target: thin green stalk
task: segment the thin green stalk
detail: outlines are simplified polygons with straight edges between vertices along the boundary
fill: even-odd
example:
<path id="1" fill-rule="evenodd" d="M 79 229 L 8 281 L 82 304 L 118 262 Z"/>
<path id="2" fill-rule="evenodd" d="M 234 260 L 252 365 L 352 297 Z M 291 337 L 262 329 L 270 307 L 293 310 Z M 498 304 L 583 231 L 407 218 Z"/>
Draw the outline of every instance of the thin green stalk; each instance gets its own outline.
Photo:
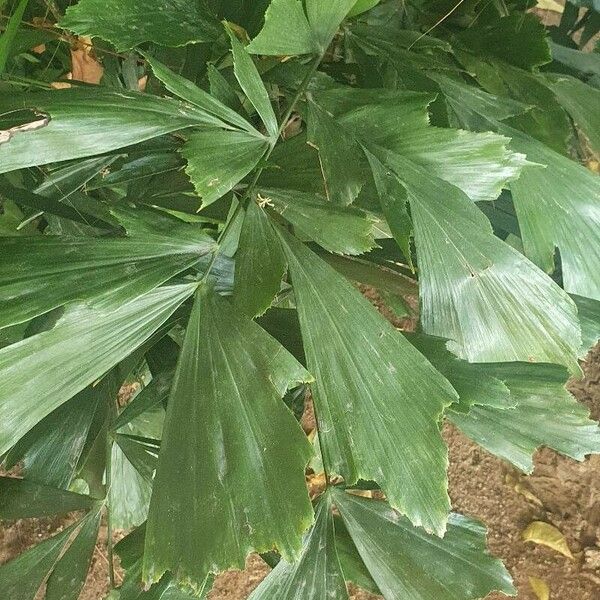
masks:
<path id="1" fill-rule="evenodd" d="M 216 261 L 225 238 L 241 209 L 246 207 L 248 201 L 252 194 L 265 167 L 265 164 L 269 159 L 274 149 L 276 144 L 272 144 L 261 161 L 262 165 L 258 167 L 251 182 L 238 202 L 238 204 L 229 217 L 217 240 L 217 246 L 202 278 L 199 282 L 204 283 L 208 278 Z M 321 55 L 314 60 L 309 70 L 300 85 L 280 123 L 278 131 L 277 139 L 279 139 L 297 104 L 301 97 L 305 92 L 323 57 Z"/>
<path id="2" fill-rule="evenodd" d="M 325 455 L 323 449 L 323 444 L 320 433 L 319 426 L 318 412 L 317 409 L 316 404 L 313 397 L 313 409 L 316 423 L 317 427 L 317 437 L 320 451 L 321 455 L 321 462 L 323 467 L 323 471 L 325 476 L 326 488 L 330 487 L 330 478 Z"/>
<path id="3" fill-rule="evenodd" d="M 112 482 L 112 451 L 114 440 L 112 434 L 112 424 L 117 414 L 116 406 L 111 401 L 109 409 L 109 420 L 110 424 L 107 431 L 106 444 L 105 486 L 105 500 L 107 531 L 107 553 L 110 588 L 115 589 L 114 555 L 113 546 L 113 536 L 112 515 L 110 497 Z"/>

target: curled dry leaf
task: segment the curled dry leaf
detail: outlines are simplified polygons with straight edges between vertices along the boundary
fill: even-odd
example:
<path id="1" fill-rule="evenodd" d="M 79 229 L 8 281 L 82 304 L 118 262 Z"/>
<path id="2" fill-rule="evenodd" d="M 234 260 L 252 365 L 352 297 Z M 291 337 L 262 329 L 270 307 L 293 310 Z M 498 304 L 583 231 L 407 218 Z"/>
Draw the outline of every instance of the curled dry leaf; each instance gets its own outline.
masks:
<path id="1" fill-rule="evenodd" d="M 97 61 L 93 53 L 93 48 L 90 37 L 80 37 L 74 46 L 71 50 L 72 70 L 72 79 L 92 84 L 99 84 L 102 78 L 104 70 L 103 66 Z"/>
<path id="2" fill-rule="evenodd" d="M 96 85 L 100 83 L 105 69 L 95 57 L 93 50 L 93 46 L 90 37 L 78 37 L 75 41 L 71 48 L 71 71 L 65 75 L 65 79 L 79 81 Z M 63 89 L 70 88 L 71 84 L 65 81 L 57 81 L 50 84 L 55 89 Z"/>
<path id="3" fill-rule="evenodd" d="M 549 547 L 569 558 L 574 559 L 565 537 L 560 530 L 551 524 L 539 521 L 534 521 L 528 525 L 522 534 L 523 540 L 532 542 Z"/>

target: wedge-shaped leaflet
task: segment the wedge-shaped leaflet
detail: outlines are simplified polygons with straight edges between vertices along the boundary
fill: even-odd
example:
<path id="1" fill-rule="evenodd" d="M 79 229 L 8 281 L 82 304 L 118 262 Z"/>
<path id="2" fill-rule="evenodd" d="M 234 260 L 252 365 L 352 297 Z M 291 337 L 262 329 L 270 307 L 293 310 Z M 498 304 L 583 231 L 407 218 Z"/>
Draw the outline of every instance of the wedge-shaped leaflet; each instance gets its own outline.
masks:
<path id="1" fill-rule="evenodd" d="M 364 158 L 360 148 L 355 139 L 338 125 L 331 115 L 312 101 L 308 105 L 308 143 L 318 150 L 321 167 L 327 195 L 329 200 L 335 204 L 342 205 L 351 204 L 359 194 L 366 180 L 364 169 L 360 168 Z"/>
<path id="2" fill-rule="evenodd" d="M 340 564 L 346 581 L 351 582 L 361 588 L 374 594 L 380 594 L 380 590 L 371 576 L 354 543 L 341 516 L 338 514 L 334 516 L 335 540 L 335 544 Z"/>
<path id="3" fill-rule="evenodd" d="M 411 208 L 420 273 L 421 315 L 423 328 L 426 333 L 452 340 L 448 347 L 452 352 L 471 362 L 529 361 L 534 362 L 552 362 L 566 365 L 574 372 L 580 372 L 576 358 L 581 340 L 575 305 L 566 293 L 545 274 L 513 248 L 493 235 L 490 224 L 482 212 L 457 188 L 397 155 L 388 154 L 385 161 L 406 188 Z"/>
<path id="4" fill-rule="evenodd" d="M 203 256 L 214 250 L 215 243 L 198 225 L 188 225 L 157 212 L 137 210 L 122 210 L 114 212 L 125 222 L 135 224 L 136 229 L 128 237 L 73 237 L 51 236 L 0 237 L 0 327 L 23 322 L 69 302 L 102 296 L 105 302 L 115 306 L 120 302 L 126 302 L 154 288 L 195 263 Z"/>
<path id="5" fill-rule="evenodd" d="M 295 295 L 308 367 L 315 378 L 312 388 L 325 464 L 329 472 L 341 475 L 350 486 L 360 479 L 378 481 L 393 505 L 408 516 L 412 521 L 440 534 L 444 531 L 449 505 L 446 489 L 447 450 L 439 432 L 439 420 L 444 407 L 457 399 L 456 393 L 447 381 L 432 366 L 347 280 L 295 238 L 281 231 Z"/>
<path id="6" fill-rule="evenodd" d="M 199 589 L 208 574 L 231 568 L 243 568 L 246 556 L 253 550 L 263 552 L 276 547 L 287 561 L 295 561 L 301 550 L 303 533 L 310 524 L 313 516 L 304 479 L 304 471 L 311 454 L 310 445 L 293 416 L 281 399 L 288 387 L 311 379 L 305 369 L 281 346 L 253 321 L 237 312 L 229 302 L 205 287 L 198 291 L 188 326 L 169 402 L 146 531 L 146 548 L 144 556 L 144 579 L 148 584 L 157 581 L 169 569 L 180 582 Z"/>
<path id="7" fill-rule="evenodd" d="M 355 4 L 355 0 L 331 0 L 327 2 L 320 0 L 272 0 L 266 13 L 264 27 L 248 47 L 248 51 L 256 54 L 279 55 L 323 54 L 327 49 L 340 24 Z"/>
<path id="8" fill-rule="evenodd" d="M 600 301 L 574 295 L 571 295 L 578 308 L 578 314 L 582 332 L 582 345 L 580 354 L 580 358 L 584 358 L 587 354 L 596 344 L 600 338 Z"/>
<path id="9" fill-rule="evenodd" d="M 86 516 L 76 537 L 62 556 L 54 568 L 47 582 L 45 600 L 69 600 L 78 598 L 85 583 L 97 540 L 101 517 L 101 510 L 97 509 Z"/>
<path id="10" fill-rule="evenodd" d="M 470 27 L 457 36 L 458 41 L 476 55 L 487 55 L 492 56 L 527 70 L 531 70 L 552 61 L 545 27 L 537 16 L 533 14 L 514 13 L 514 14 L 504 17 L 489 25 Z"/>
<path id="11" fill-rule="evenodd" d="M 6 463 L 9 468 L 21 461 L 25 477 L 29 480 L 59 488 L 68 488 L 75 474 L 98 404 L 117 397 L 117 390 L 112 377 L 105 377 L 96 385 L 90 385 L 44 418 L 20 440 L 7 455 Z"/>
<path id="12" fill-rule="evenodd" d="M 38 591 L 44 581 L 47 580 L 45 593 L 43 597 L 47 600 L 68 600 L 77 599 L 85 581 L 95 546 L 100 520 L 101 512 L 98 507 L 89 513 L 81 521 L 70 526 L 59 533 L 24 552 L 14 559 L 0 566 L 0 597 L 15 600 L 33 600 L 40 597 Z"/>
<path id="13" fill-rule="evenodd" d="M 445 75 L 430 73 L 429 77 L 437 82 L 445 97 L 446 102 L 455 115 L 453 120 L 458 120 L 460 126 L 477 131 L 488 129 L 488 123 L 482 120 L 482 114 L 499 121 L 502 121 L 527 112 L 531 107 L 526 104 L 510 98 L 496 96 L 487 92 L 476 86 L 466 84 L 463 80 L 451 78 Z"/>
<path id="14" fill-rule="evenodd" d="M 531 106 L 529 110 L 510 119 L 510 125 L 526 132 L 560 153 L 566 153 L 568 139 L 572 134 L 572 126 L 567 114 L 551 89 L 547 86 L 547 80 L 537 73 L 530 73 L 524 70 L 493 59 L 487 59 L 480 55 L 462 52 L 455 48 L 455 54 L 468 71 L 487 92 L 503 98 L 508 97 Z M 470 102 L 469 95 L 463 101 Z"/>
<path id="15" fill-rule="evenodd" d="M 43 485 L 26 480 L 8 477 L 0 477 L 0 519 L 12 520 L 21 518 L 38 517 L 67 513 L 73 511 L 90 509 L 95 502 L 91 497 Z"/>
<path id="16" fill-rule="evenodd" d="M 268 140 L 261 135 L 257 136 L 244 131 L 228 131 L 219 129 L 195 132 L 183 147 L 181 153 L 187 160 L 186 172 L 190 178 L 198 194 L 202 199 L 202 208 L 211 204 L 228 192 L 247 175 L 254 169 L 265 153 L 269 146 Z"/>
<path id="17" fill-rule="evenodd" d="M 551 86 L 561 103 L 588 139 L 592 148 L 596 153 L 600 155 L 600 109 L 600 90 L 571 77 L 560 77 Z"/>
<path id="18" fill-rule="evenodd" d="M 347 600 L 348 596 L 335 545 L 335 535 L 330 493 L 319 499 L 317 506 L 314 525 L 305 538 L 301 556 L 294 564 L 281 560 L 269 575 L 250 596 L 248 600 L 322 600 L 328 598 L 339 600 Z"/>
<path id="19" fill-rule="evenodd" d="M 272 144 L 276 142 L 278 134 L 278 123 L 268 93 L 253 61 L 244 47 L 236 37 L 232 31 L 228 28 L 234 63 L 234 74 L 240 86 L 254 107 L 261 118 L 265 126 Z"/>
<path id="20" fill-rule="evenodd" d="M 434 366 L 441 373 L 447 378 L 459 395 L 460 402 L 451 407 L 456 410 L 467 411 L 471 405 L 475 404 L 505 408 L 514 406 L 514 402 L 510 395 L 510 391 L 500 378 L 493 376 L 485 371 L 485 365 L 473 364 L 458 358 L 447 349 L 447 340 L 419 333 L 405 333 L 407 338 Z"/>
<path id="21" fill-rule="evenodd" d="M 447 417 L 469 437 L 492 453 L 507 460 L 525 472 L 533 471 L 533 453 L 538 447 L 546 446 L 577 460 L 582 460 L 587 454 L 600 452 L 600 429 L 597 423 L 589 419 L 589 411 L 564 388 L 568 375 L 564 368 L 556 365 L 533 365 L 524 363 L 485 365 L 486 371 L 504 381 L 510 390 L 512 399 L 517 402 L 515 408 L 505 410 L 486 406 L 473 406 L 467 415 L 450 410 Z"/>
<path id="22" fill-rule="evenodd" d="M 253 126 L 240 115 L 236 112 L 202 89 L 189 80 L 174 72 L 165 65 L 156 59 L 148 55 L 144 54 L 145 59 L 151 67 L 154 74 L 164 84 L 167 89 L 180 98 L 202 109 L 223 121 L 223 125 L 228 123 L 240 129 L 253 133 L 258 134 Z"/>
<path id="23" fill-rule="evenodd" d="M 123 583 L 119 590 L 118 600 L 207 600 L 207 594 L 210 592 L 214 578 L 208 578 L 201 590 L 189 593 L 183 590 L 174 582 L 171 574 L 167 573 L 162 577 L 160 581 L 154 584 L 147 589 L 142 582 L 142 558 L 132 566 L 127 568 Z"/>
<path id="24" fill-rule="evenodd" d="M 60 533 L 44 541 L 21 554 L 12 560 L 0 566 L 0 597 L 15 600 L 34 600 L 40 587 L 57 562 L 70 537 L 74 532 L 77 526 L 76 524 L 65 529 Z"/>
<path id="25" fill-rule="evenodd" d="M 143 476 L 140 472 L 132 463 L 128 455 L 121 446 L 121 436 L 117 435 L 118 442 L 113 445 L 111 454 L 112 462 L 112 483 L 110 493 L 110 501 L 111 511 L 114 527 L 121 529 L 127 529 L 139 525 L 145 521 L 147 517 L 152 487 L 152 477 Z M 156 457 L 152 457 L 154 468 L 156 463 Z M 135 442 L 129 442 L 134 447 Z M 149 466 L 149 460 L 144 466 Z"/>
<path id="26" fill-rule="evenodd" d="M 510 575 L 499 560 L 489 555 L 486 549 L 486 530 L 480 523 L 457 514 L 450 515 L 447 532 L 442 540 L 410 524 L 408 520 L 397 513 L 385 502 L 366 499 L 335 489 L 334 501 L 363 560 L 386 600 L 466 600 L 483 598 L 494 589 L 511 596 L 515 594 Z"/>
<path id="27" fill-rule="evenodd" d="M 546 165 L 546 169 L 534 166 L 524 169 L 519 180 L 511 183 L 511 190 L 519 222 L 526 255 L 545 271 L 550 272 L 554 269 L 555 248 L 560 250 L 564 288 L 569 293 L 600 300 L 600 202 L 600 177 L 571 160 L 555 152 L 540 142 L 520 132 L 502 126 L 504 131 L 512 137 L 511 146 L 521 152 L 525 152 L 530 160 Z"/>
<path id="28" fill-rule="evenodd" d="M 430 94 L 413 92 L 382 90 L 359 90 L 347 87 L 339 87 L 318 94 L 317 99 L 320 105 L 336 117 L 338 125 L 368 147 L 375 144 L 398 154 L 427 169 L 428 173 L 439 177 L 460 188 L 474 201 L 495 199 L 508 182 L 517 177 L 524 163 L 524 157 L 507 149 L 509 139 L 491 132 L 480 133 L 429 126 L 428 106 L 435 98 Z"/>
<path id="29" fill-rule="evenodd" d="M 147 410 L 126 424 L 118 428 L 119 433 L 113 434 L 111 487 L 109 497 L 113 526 L 120 529 L 128 529 L 144 522 L 147 517 L 160 443 L 159 439 L 161 435 L 164 418 L 164 412 L 162 404 Z"/>
<path id="30" fill-rule="evenodd" d="M 191 126 L 223 126 L 220 120 L 198 107 L 176 100 L 127 91 L 116 92 L 84 88 L 74 88 L 30 94 L 4 94 L 0 101 L 0 115 L 11 111 L 30 108 L 40 115 L 35 121 L 40 125 L 8 136 L 8 141 L 0 144 L 0 173 L 27 167 L 95 155 L 131 145 Z"/>
<path id="31" fill-rule="evenodd" d="M 267 206 L 271 206 L 289 222 L 295 227 L 298 234 L 317 243 L 330 252 L 339 254 L 356 255 L 367 252 L 376 246 L 375 237 L 375 220 L 358 208 L 337 206 L 319 195 L 294 191 L 274 189 L 263 189 L 260 194 Z"/>
<path id="32" fill-rule="evenodd" d="M 379 198 L 380 204 L 392 234 L 404 256 L 408 264 L 412 267 L 411 237 L 413 232 L 412 221 L 408 211 L 408 196 L 405 188 L 393 174 L 372 154 L 368 150 L 364 150 L 371 168 L 373 179 Z"/>
<path id="33" fill-rule="evenodd" d="M 150 41 L 167 46 L 179 46 L 194 42 L 210 42 L 216 40 L 222 30 L 216 17 L 208 11 L 206 3 L 201 1 L 173 0 L 154 0 L 150 6 L 145 0 L 83 0 L 67 9 L 66 14 L 60 22 L 60 26 L 84 36 L 99 37 L 112 43 L 118 51 L 128 50 L 141 43 Z"/>
<path id="34" fill-rule="evenodd" d="M 5 452 L 44 417 L 102 375 L 148 339 L 194 291 L 195 283 L 154 289 L 123 305 L 106 305 L 98 307 L 93 304 L 75 304 L 68 307 L 53 328 L 6 347 L 0 350 L 0 454 Z"/>
<path id="35" fill-rule="evenodd" d="M 281 283 L 286 267 L 279 240 L 269 222 L 269 218 L 255 202 L 250 202 L 246 211 L 239 241 L 239 245 L 235 265 L 234 296 L 235 304 L 246 314 L 253 318 L 264 313 L 268 309 L 281 287 Z"/>

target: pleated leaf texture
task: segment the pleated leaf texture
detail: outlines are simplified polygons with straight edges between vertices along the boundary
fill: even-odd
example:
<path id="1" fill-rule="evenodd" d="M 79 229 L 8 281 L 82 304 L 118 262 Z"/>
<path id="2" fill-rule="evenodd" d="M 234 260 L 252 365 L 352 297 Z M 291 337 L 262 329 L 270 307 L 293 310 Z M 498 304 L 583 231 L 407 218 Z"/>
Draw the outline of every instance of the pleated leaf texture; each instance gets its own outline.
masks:
<path id="1" fill-rule="evenodd" d="M 349 600 L 349 583 L 390 600 L 476 600 L 494 592 L 517 595 L 509 571 L 487 549 L 485 524 L 453 511 L 448 490 L 448 449 L 441 432 L 447 419 L 482 449 L 530 474 L 535 450 L 543 446 L 579 462 L 600 450 L 600 427 L 565 387 L 600 336 L 599 54 L 585 50 L 600 28 L 596 3 L 578 3 L 579 21 L 568 3 L 553 39 L 522 3 L 408 3 L 400 10 L 397 0 L 155 0 L 83 0 L 52 4 L 0 1 L 3 26 L 0 36 L 0 468 L 0 521 L 66 516 L 69 524 L 0 566 L 0 599 L 78 600 L 98 543 L 108 560 L 109 600 L 188 600 L 208 597 L 218 574 L 243 567 L 254 552 L 273 569 L 251 594 L 251 600 Z M 113 549 L 115 528 L 126 533 Z"/>

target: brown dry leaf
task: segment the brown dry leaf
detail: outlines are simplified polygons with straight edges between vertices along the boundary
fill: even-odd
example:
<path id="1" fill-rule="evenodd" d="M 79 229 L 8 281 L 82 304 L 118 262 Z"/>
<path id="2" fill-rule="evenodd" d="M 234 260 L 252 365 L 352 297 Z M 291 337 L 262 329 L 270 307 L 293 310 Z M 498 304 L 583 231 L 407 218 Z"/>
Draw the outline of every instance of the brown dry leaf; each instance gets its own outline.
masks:
<path id="1" fill-rule="evenodd" d="M 148 77 L 149 76 L 145 75 L 138 79 L 138 85 L 139 91 L 144 92 L 146 88 L 148 80 Z"/>
<path id="2" fill-rule="evenodd" d="M 536 577 L 531 576 L 527 579 L 529 579 L 529 583 L 531 588 L 539 600 L 550 600 L 550 590 L 548 585 L 545 581 L 541 579 Z"/>
<path id="3" fill-rule="evenodd" d="M 93 55 L 93 48 L 90 37 L 80 37 L 71 50 L 72 70 L 72 79 L 92 84 L 99 84 L 104 72 L 103 66 L 99 63 Z"/>
<path id="4" fill-rule="evenodd" d="M 309 492 L 309 496 L 313 499 L 325 491 L 327 484 L 325 473 L 323 472 L 316 474 L 311 474 L 307 476 L 307 485 Z"/>
<path id="5" fill-rule="evenodd" d="M 57 82 L 53 82 L 49 85 L 54 89 L 67 89 L 71 87 L 72 87 L 71 84 L 65 81 L 55 81 Z M 72 73 L 70 72 L 66 74 L 65 78 L 68 79 L 72 79 Z"/>
<path id="6" fill-rule="evenodd" d="M 534 521 L 528 525 L 522 534 L 523 540 L 546 546 L 551 548 L 569 558 L 574 559 L 564 535 L 554 526 L 548 523 L 538 521 Z"/>

